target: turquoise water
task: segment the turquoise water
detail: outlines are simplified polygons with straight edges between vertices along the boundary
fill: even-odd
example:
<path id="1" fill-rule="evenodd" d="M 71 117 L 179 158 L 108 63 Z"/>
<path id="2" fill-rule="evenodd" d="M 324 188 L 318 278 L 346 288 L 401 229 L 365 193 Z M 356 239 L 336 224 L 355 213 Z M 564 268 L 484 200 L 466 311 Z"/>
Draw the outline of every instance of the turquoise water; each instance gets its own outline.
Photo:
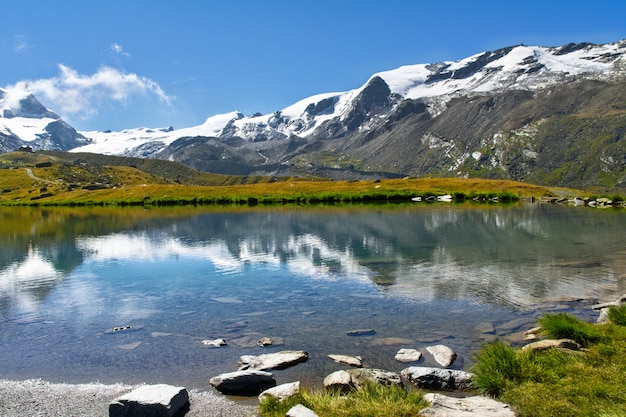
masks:
<path id="1" fill-rule="evenodd" d="M 500 337 L 518 341 L 520 332 L 533 326 L 535 319 L 545 311 L 566 311 L 594 320 L 588 306 L 598 301 L 613 300 L 626 291 L 625 211 L 545 205 L 495 206 L 435 205 L 359 208 L 286 208 L 239 210 L 177 209 L 1 209 L 0 305 L 0 378 L 21 379 L 32 378 L 68 382 L 163 382 L 207 390 L 211 376 L 236 370 L 238 357 L 297 348 L 310 352 L 308 362 L 275 373 L 278 383 L 299 379 L 312 386 L 319 385 L 326 374 L 343 367 L 326 358 L 328 354 L 361 355 L 366 366 L 398 371 L 409 365 L 393 360 L 399 348 L 420 348 L 441 343 L 450 346 L 460 355 L 452 368 L 464 369 L 471 365 L 472 354 L 482 341 Z M 223 337 L 229 344 L 221 348 L 207 348 L 201 341 Z M 275 338 L 280 344 L 262 348 L 254 343 L 262 337 Z M 354 329 L 374 329 L 376 334 L 356 337 L 346 334 Z M 435 365 L 427 355 L 421 365 Z"/>

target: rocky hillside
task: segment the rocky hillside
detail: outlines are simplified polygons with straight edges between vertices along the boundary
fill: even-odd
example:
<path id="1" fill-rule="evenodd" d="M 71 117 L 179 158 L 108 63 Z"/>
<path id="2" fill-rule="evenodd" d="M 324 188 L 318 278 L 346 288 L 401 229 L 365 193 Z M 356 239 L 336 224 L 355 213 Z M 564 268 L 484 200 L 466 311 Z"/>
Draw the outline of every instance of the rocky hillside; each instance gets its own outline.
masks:
<path id="1" fill-rule="evenodd" d="M 556 48 L 533 48 L 521 46 L 480 54 L 458 62 L 406 67 L 374 75 L 362 88 L 345 93 L 315 96 L 269 116 L 235 117 L 215 136 L 182 137 L 155 153 L 157 157 L 176 160 L 204 170 L 234 174 L 313 175 L 337 179 L 406 176 L 438 176 L 504 178 L 558 186 L 622 190 L 626 189 L 626 97 L 623 54 L 626 42 L 607 45 L 574 44 Z"/>

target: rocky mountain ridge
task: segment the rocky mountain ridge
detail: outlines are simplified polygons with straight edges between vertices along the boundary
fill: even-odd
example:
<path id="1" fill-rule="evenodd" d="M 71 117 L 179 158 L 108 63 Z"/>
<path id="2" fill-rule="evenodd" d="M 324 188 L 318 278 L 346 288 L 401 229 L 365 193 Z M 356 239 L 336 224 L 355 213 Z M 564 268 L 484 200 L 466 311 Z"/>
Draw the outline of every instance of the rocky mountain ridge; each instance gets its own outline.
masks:
<path id="1" fill-rule="evenodd" d="M 626 40 L 605 45 L 573 44 L 552 48 L 519 45 L 478 54 L 456 62 L 410 65 L 375 74 L 361 87 L 345 92 L 321 94 L 307 98 L 273 114 L 245 116 L 236 112 L 211 117 L 201 126 L 183 129 L 132 129 L 122 132 L 86 132 L 48 143 L 45 134 L 39 136 L 33 147 L 165 159 L 181 162 L 203 171 L 243 175 L 305 175 L 344 179 L 376 178 L 400 176 L 442 176 L 506 178 L 552 185 L 622 189 L 626 187 L 626 152 L 623 135 L 626 130 L 625 62 Z M 2 140 L 3 146 L 20 144 L 14 133 Z M 12 111 L 5 106 L 4 117 Z"/>
<path id="2" fill-rule="evenodd" d="M 91 141 L 78 132 L 58 115 L 44 106 L 31 94 L 15 94 L 0 88 L 0 151 L 4 152 L 14 150 L 26 146 L 36 149 L 66 150 L 85 145 Z"/>

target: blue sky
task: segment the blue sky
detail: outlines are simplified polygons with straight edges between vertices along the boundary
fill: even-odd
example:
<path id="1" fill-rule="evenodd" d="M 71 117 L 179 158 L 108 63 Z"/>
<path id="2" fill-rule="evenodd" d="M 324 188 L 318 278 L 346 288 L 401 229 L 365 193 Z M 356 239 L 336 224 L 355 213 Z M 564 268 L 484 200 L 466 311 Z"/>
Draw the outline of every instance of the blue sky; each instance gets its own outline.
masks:
<path id="1" fill-rule="evenodd" d="M 273 112 L 313 94 L 348 90 L 359 87 L 374 73 L 404 65 L 456 60 L 484 51 L 517 44 L 555 46 L 571 42 L 608 43 L 626 38 L 626 5 L 624 1 L 582 0 L 553 1 L 389 0 L 383 1 L 357 0 L 218 1 L 204 0 L 88 0 L 0 0 L 0 86 L 31 91 L 47 106 L 58 113 L 79 130 L 118 130 L 140 126 L 181 128 L 203 123 L 207 117 L 236 110 L 245 114 Z"/>

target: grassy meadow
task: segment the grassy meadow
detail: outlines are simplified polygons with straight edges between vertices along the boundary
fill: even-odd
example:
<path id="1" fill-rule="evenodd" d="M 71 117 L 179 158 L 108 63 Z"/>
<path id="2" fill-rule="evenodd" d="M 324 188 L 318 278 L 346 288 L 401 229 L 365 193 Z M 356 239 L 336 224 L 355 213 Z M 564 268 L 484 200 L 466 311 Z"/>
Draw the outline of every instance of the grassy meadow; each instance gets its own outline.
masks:
<path id="1" fill-rule="evenodd" d="M 133 165 L 103 165 L 82 159 L 64 160 L 47 154 L 14 152 L 9 154 L 0 155 L 0 205 L 146 205 L 227 204 L 297 204 L 408 201 L 412 198 L 450 194 L 456 202 L 471 199 L 484 200 L 513 201 L 526 197 L 537 198 L 556 195 L 548 188 L 509 180 L 463 179 L 455 178 L 416 178 L 352 181 L 333 181 L 317 178 L 243 177 L 200 173 L 188 174 L 189 168 L 177 166 L 173 169 L 142 169 Z M 176 165 L 163 161 L 164 168 Z"/>

